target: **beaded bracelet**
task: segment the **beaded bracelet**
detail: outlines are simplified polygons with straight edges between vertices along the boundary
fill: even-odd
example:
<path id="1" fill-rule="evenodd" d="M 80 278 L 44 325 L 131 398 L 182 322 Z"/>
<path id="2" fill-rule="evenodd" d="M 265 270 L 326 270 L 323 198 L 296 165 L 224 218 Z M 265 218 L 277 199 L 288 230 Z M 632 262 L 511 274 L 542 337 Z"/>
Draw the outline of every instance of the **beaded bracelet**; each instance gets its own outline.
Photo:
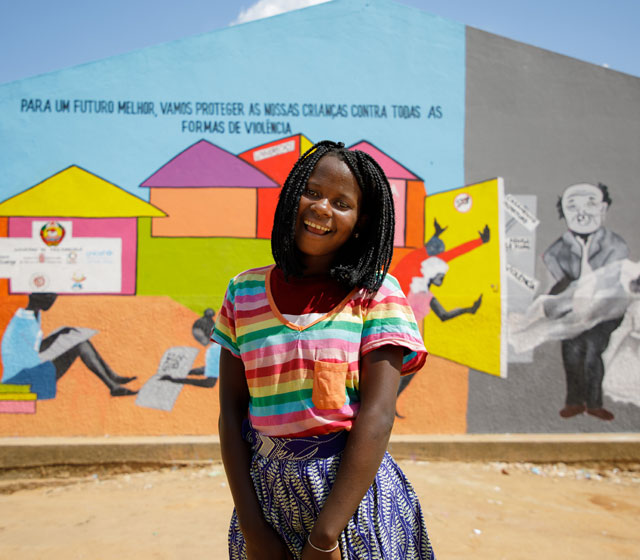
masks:
<path id="1" fill-rule="evenodd" d="M 316 546 L 310 541 L 310 534 L 307 538 L 308 543 L 314 550 L 325 553 L 329 553 L 334 551 L 338 548 L 339 544 L 339 541 L 337 541 L 335 546 L 333 548 L 329 549 L 323 549 Z"/>

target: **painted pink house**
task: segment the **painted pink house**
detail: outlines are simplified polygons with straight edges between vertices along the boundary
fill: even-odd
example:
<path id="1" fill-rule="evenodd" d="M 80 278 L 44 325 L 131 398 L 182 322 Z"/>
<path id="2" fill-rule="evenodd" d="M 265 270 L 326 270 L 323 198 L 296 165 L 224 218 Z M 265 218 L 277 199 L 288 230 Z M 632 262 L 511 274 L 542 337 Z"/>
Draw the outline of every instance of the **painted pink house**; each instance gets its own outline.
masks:
<path id="1" fill-rule="evenodd" d="M 94 238 L 119 238 L 121 242 L 121 290 L 118 294 L 136 294 L 137 240 L 137 221 L 139 217 L 162 217 L 164 213 L 150 204 L 127 192 L 121 188 L 77 166 L 72 165 L 34 186 L 0 203 L 0 216 L 8 216 L 7 238 L 34 238 L 33 222 L 71 223 L 73 239 Z"/>
<path id="2" fill-rule="evenodd" d="M 373 157 L 380 165 L 388 179 L 392 189 L 395 207 L 396 221 L 396 228 L 394 242 L 395 247 L 421 247 L 424 243 L 424 203 L 426 194 L 423 180 L 417 176 L 372 144 L 363 140 L 353 145 L 349 149 L 362 151 Z"/>

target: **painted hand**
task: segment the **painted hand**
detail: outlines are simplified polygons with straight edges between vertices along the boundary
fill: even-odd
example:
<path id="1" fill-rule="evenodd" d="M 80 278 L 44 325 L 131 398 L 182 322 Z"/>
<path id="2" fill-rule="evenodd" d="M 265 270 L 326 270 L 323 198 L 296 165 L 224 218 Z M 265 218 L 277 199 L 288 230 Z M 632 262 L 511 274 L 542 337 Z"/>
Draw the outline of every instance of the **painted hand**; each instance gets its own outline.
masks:
<path id="1" fill-rule="evenodd" d="M 483 243 L 484 244 L 486 244 L 490 239 L 490 231 L 488 225 L 485 225 L 484 229 L 480 232 L 481 231 L 478 232 Z"/>
<path id="2" fill-rule="evenodd" d="M 470 313 L 475 314 L 482 302 L 482 293 L 470 308 Z"/>

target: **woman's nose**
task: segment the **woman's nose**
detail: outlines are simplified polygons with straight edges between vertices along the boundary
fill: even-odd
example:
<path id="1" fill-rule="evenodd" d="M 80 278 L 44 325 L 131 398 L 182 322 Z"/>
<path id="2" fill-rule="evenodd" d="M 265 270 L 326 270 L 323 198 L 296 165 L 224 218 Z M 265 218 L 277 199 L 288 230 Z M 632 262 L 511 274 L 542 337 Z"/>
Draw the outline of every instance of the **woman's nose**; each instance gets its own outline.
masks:
<path id="1" fill-rule="evenodd" d="M 328 215 L 330 211 L 330 206 L 329 202 L 327 198 L 320 198 L 314 202 L 313 206 L 313 210 L 319 215 Z"/>

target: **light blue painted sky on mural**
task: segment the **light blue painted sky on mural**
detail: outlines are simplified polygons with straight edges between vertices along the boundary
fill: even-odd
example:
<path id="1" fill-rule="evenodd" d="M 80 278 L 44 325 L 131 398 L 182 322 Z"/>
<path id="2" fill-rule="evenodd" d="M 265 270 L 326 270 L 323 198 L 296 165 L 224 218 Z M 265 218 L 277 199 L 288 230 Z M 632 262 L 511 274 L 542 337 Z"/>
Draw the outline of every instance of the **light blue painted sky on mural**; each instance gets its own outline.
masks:
<path id="1" fill-rule="evenodd" d="M 225 27 L 237 18 L 240 11 L 255 3 L 250 0 L 238 2 L 226 0 L 183 0 L 176 2 L 165 0 L 111 0 L 107 2 L 88 2 L 84 0 L 2 0 L 0 7 L 0 84 L 48 72 Z M 640 77 L 640 35 L 637 31 L 637 24 L 640 20 L 640 0 L 476 0 L 398 0 L 403 3 L 461 23 L 600 65 L 606 64 L 613 69 Z"/>
<path id="2" fill-rule="evenodd" d="M 424 179 L 428 193 L 459 187 L 464 180 L 465 26 L 412 8 L 399 9 L 386 0 L 339 0 L 307 9 L 147 48 L 0 86 L 0 169 L 0 200 L 10 197 L 75 164 L 145 199 L 149 190 L 137 187 L 151 174 L 190 145 L 204 138 L 234 154 L 300 131 L 313 141 L 331 137 L 352 144 L 365 138 Z M 198 114 L 197 102 L 243 102 L 242 116 Z M 299 115 L 265 117 L 264 106 L 266 102 L 297 103 Z M 305 114 L 305 105 L 344 104 L 344 113 L 335 118 Z M 246 127 L 267 121 L 290 124 L 291 128 L 262 135 Z M 163 114 L 161 102 L 190 102 L 190 114 Z M 194 131 L 189 128 L 192 122 L 224 122 L 225 132 Z M 385 107 L 384 119 L 359 115 L 360 105 Z M 395 118 L 393 105 L 421 108 L 412 118 Z M 137 103 L 154 102 L 153 113 L 141 114 Z M 262 106 L 262 115 L 251 115 L 249 107 L 254 102 Z M 230 133 L 230 123 L 239 121 L 238 133 Z M 65 110 L 58 102 L 68 99 L 70 106 Z M 131 110 L 119 106 L 131 100 Z M 398 41 L 399 29 L 404 41 Z M 87 109 L 83 100 L 91 100 Z"/>

